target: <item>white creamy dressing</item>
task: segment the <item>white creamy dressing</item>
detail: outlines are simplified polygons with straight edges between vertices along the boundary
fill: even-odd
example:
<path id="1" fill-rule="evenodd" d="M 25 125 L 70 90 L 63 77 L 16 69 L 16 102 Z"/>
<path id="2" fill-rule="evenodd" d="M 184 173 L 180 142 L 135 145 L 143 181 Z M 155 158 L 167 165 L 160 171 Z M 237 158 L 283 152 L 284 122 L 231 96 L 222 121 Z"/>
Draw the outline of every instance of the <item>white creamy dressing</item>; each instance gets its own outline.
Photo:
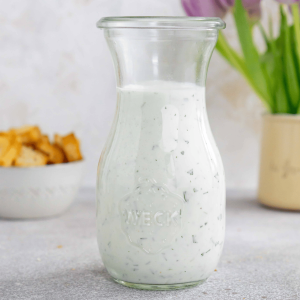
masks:
<path id="1" fill-rule="evenodd" d="M 150 82 L 140 86 L 128 86 L 118 90 L 118 103 L 116 118 L 107 144 L 101 156 L 98 173 L 97 212 L 98 244 L 103 261 L 108 271 L 114 278 L 133 283 L 156 284 L 169 284 L 193 282 L 207 279 L 216 267 L 223 247 L 225 224 L 225 188 L 223 167 L 219 153 L 216 147 L 208 124 L 205 105 L 205 89 L 196 85 L 164 82 Z"/>

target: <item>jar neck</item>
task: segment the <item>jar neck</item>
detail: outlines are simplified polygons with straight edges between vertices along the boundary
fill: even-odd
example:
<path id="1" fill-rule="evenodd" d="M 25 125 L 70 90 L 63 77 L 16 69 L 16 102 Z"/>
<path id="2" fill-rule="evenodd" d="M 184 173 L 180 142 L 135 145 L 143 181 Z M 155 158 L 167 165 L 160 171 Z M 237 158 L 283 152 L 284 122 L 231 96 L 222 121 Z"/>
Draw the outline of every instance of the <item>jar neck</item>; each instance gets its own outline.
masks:
<path id="1" fill-rule="evenodd" d="M 105 30 L 105 35 L 113 60 L 116 74 L 117 86 L 121 88 L 130 85 L 141 85 L 145 82 L 150 81 L 165 81 L 183 83 L 195 84 L 199 86 L 205 86 L 208 65 L 218 37 L 218 29 L 203 30 L 181 29 L 121 28 L 110 28 Z"/>

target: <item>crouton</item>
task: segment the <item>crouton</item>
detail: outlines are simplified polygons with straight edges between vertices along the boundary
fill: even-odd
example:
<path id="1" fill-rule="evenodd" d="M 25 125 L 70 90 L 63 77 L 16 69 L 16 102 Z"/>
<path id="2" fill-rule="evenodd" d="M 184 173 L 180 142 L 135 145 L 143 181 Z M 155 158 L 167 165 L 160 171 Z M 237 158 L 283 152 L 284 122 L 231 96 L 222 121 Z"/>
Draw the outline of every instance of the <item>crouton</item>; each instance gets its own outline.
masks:
<path id="1" fill-rule="evenodd" d="M 50 141 L 48 136 L 46 135 L 42 135 L 39 141 L 50 144 Z"/>
<path id="2" fill-rule="evenodd" d="M 82 158 L 82 154 L 81 156 L 79 141 L 78 141 L 73 133 L 69 134 L 69 135 L 62 137 L 62 147 L 65 154 L 69 162 L 81 160 Z"/>
<path id="3" fill-rule="evenodd" d="M 54 136 L 54 144 L 60 148 L 63 149 L 63 145 L 62 138 L 64 137 L 60 136 L 62 135 L 56 134 Z"/>
<path id="4" fill-rule="evenodd" d="M 67 160 L 65 155 L 62 149 L 56 146 L 57 145 L 52 145 L 54 149 L 54 151 L 53 155 L 50 160 L 50 162 L 54 163 L 54 164 L 66 162 Z"/>
<path id="5" fill-rule="evenodd" d="M 20 138 L 22 143 L 25 144 L 33 144 L 37 142 L 41 137 L 42 136 L 40 131 L 39 127 L 26 125 L 19 128 L 13 129 L 10 130 L 9 133 L 17 136 Z"/>
<path id="6" fill-rule="evenodd" d="M 10 144 L 10 140 L 8 136 L 0 135 L 0 158 L 6 153 L 9 148 L 11 143 Z"/>
<path id="7" fill-rule="evenodd" d="M 21 149 L 21 150 L 15 162 L 15 166 L 22 167 L 26 167 L 39 166 L 46 165 L 46 164 L 48 160 L 47 155 L 44 154 L 36 150 L 34 150 L 26 146 L 22 146 Z"/>
<path id="8" fill-rule="evenodd" d="M 0 158 L 0 166 L 9 167 L 13 165 L 19 154 L 21 149 L 21 143 L 20 143 L 17 141 L 13 142 L 15 143 L 10 144 L 10 145 L 7 150 Z"/>
<path id="9" fill-rule="evenodd" d="M 46 155 L 47 155 L 48 161 L 48 163 L 54 163 L 52 164 L 62 163 L 64 160 L 64 155 L 62 151 L 56 146 L 52 145 L 48 142 L 44 142 L 42 141 L 38 143 L 35 146 L 37 150 L 38 150 Z"/>
<path id="10" fill-rule="evenodd" d="M 8 138 L 7 139 L 11 142 L 9 143 L 13 143 L 16 139 L 17 137 L 14 133 L 10 132 L 0 132 L 0 137 Z M 20 138 L 18 138 L 18 142 L 21 142 Z"/>
<path id="11" fill-rule="evenodd" d="M 0 132 L 0 166 L 6 166 L 4 167 L 15 166 L 23 167 L 40 166 L 47 164 L 56 164 L 81 160 L 82 156 L 80 150 L 80 143 L 73 133 L 63 136 L 55 134 L 53 143 L 51 143 L 48 135 L 42 134 L 38 126 L 31 126 L 27 125 L 17 128 L 13 128 L 5 132 Z"/>

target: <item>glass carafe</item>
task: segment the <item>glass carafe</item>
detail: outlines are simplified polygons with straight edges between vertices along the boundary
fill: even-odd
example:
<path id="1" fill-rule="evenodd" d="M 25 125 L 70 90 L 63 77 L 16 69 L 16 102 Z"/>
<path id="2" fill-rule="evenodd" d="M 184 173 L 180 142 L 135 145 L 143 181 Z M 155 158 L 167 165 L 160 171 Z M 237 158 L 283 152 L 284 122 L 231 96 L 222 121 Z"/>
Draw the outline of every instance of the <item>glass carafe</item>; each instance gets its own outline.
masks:
<path id="1" fill-rule="evenodd" d="M 205 281 L 216 267 L 223 248 L 225 225 L 225 186 L 222 162 L 211 132 L 207 117 L 205 99 L 205 85 L 208 65 L 218 37 L 218 30 L 225 27 L 224 21 L 216 18 L 152 17 L 101 18 L 97 26 L 103 29 L 113 59 L 117 84 L 117 104 L 115 118 L 106 144 L 100 158 L 97 182 L 97 232 L 99 249 L 104 264 L 108 272 L 117 282 L 130 287 L 145 289 L 175 289 L 194 286 Z"/>

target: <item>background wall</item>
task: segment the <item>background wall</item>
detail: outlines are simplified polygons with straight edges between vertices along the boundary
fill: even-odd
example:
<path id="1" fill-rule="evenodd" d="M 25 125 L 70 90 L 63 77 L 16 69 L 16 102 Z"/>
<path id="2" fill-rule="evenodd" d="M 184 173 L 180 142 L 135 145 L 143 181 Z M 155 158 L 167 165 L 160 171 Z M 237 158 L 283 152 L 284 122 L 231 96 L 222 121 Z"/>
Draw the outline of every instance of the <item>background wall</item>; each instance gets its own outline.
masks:
<path id="1" fill-rule="evenodd" d="M 149 1 L 133 0 L 48 0 L 41 1 L 32 0 L 0 0 L 0 130 L 25 124 L 38 124 L 48 134 L 55 132 L 64 133 L 75 131 L 81 139 L 84 153 L 87 163 L 85 185 L 94 185 L 98 160 L 110 128 L 115 108 L 115 81 L 112 64 L 102 33 L 94 24 L 102 17 L 114 15 L 185 15 L 179 0 L 153 0 Z M 210 66 L 207 85 L 207 101 L 209 118 L 213 132 L 224 162 L 228 188 L 237 188 L 254 189 L 257 185 L 260 125 L 262 106 L 240 75 L 229 67 L 215 51 Z M 227 26 L 226 33 L 232 43 L 237 44 L 231 18 L 226 17 Z M 276 10 L 275 1 L 267 0 L 263 3 L 265 8 Z"/>

